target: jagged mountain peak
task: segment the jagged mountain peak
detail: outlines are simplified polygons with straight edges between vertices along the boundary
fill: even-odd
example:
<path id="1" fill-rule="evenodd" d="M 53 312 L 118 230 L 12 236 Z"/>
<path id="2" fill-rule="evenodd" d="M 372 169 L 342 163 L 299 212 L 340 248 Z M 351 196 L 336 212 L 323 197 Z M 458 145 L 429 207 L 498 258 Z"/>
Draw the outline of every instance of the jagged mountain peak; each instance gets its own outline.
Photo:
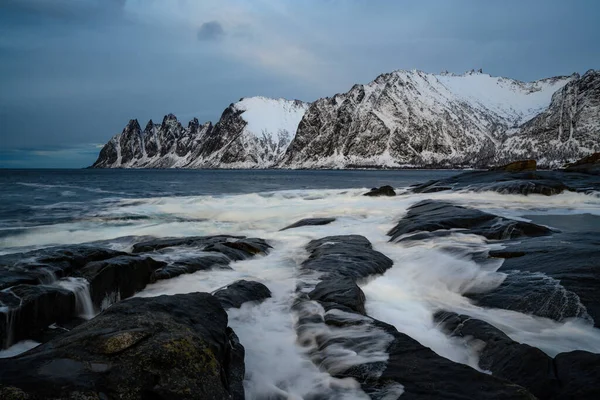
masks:
<path id="1" fill-rule="evenodd" d="M 528 82 L 488 74 L 479 69 L 459 75 L 445 71 L 437 74 L 416 70 L 398 70 L 382 74 L 369 83 L 353 85 L 349 91 L 308 103 L 297 100 L 276 99 L 260 96 L 243 98 L 227 107 L 216 124 L 208 122 L 201 125 L 195 117 L 184 127 L 173 114 L 166 115 L 161 124 L 148 123 L 142 133 L 136 120 L 131 120 L 122 133 L 112 138 L 102 150 L 94 167 L 266 168 L 272 167 L 299 168 L 396 167 L 478 167 L 518 158 L 538 158 L 541 166 L 552 166 L 599 150 L 600 74 L 594 69 L 582 75 L 559 76 Z"/>

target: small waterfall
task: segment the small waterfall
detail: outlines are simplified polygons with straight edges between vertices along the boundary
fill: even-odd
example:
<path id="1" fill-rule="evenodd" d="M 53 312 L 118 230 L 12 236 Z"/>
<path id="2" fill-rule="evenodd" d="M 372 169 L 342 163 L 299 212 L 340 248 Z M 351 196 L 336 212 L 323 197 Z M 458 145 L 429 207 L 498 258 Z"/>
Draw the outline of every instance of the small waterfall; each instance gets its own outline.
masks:
<path id="1" fill-rule="evenodd" d="M 79 317 L 89 320 L 96 315 L 90 293 L 89 282 L 84 278 L 67 277 L 56 282 L 56 284 L 66 289 L 71 291 L 75 294 L 77 311 Z"/>
<path id="2" fill-rule="evenodd" d="M 2 316 L 5 320 L 5 333 L 4 340 L 0 344 L 0 349 L 4 349 L 14 344 L 14 324 L 21 306 L 21 299 L 12 292 L 10 288 L 2 291 L 4 297 L 4 301 L 0 301 L 0 314 L 5 314 Z M 13 296 L 14 298 L 12 301 L 8 296 Z"/>

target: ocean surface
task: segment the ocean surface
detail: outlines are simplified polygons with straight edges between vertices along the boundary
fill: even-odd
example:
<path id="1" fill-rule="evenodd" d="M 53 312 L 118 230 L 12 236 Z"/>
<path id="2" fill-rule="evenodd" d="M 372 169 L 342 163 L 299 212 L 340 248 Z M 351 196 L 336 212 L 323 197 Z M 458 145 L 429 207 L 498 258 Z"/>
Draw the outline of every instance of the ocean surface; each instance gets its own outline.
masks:
<path id="1" fill-rule="evenodd" d="M 492 192 L 441 192 L 429 194 L 408 194 L 407 189 L 410 185 L 453 175 L 459 172 L 445 170 L 375 171 L 83 170 L 0 170 L 0 255 L 57 245 L 96 242 L 121 250 L 128 250 L 141 235 L 158 237 L 223 234 L 243 235 L 266 239 L 274 248 L 267 256 L 232 263 L 233 270 L 201 271 L 149 285 L 136 296 L 212 291 L 239 279 L 257 280 L 268 286 L 274 296 L 259 305 L 248 305 L 228 311 L 230 323 L 246 349 L 246 393 L 249 400 L 277 393 L 295 399 L 332 385 L 343 385 L 311 362 L 296 343 L 293 314 L 290 309 L 295 293 L 297 268 L 307 255 L 304 247 L 310 240 L 337 234 L 360 234 L 368 238 L 376 249 L 393 259 L 394 265 L 387 273 L 360 285 L 366 296 L 367 313 L 394 326 L 446 358 L 478 368 L 477 351 L 460 339 L 447 336 L 433 323 L 432 314 L 440 308 L 469 315 L 493 323 L 516 341 L 533 345 L 551 355 L 577 349 L 600 352 L 600 331 L 578 320 L 558 322 L 513 311 L 481 308 L 462 295 L 468 289 L 500 285 L 505 275 L 497 272 L 502 260 L 481 263 L 443 250 L 449 245 L 482 250 L 499 247 L 476 235 L 454 235 L 417 243 L 389 243 L 387 233 L 412 204 L 427 198 L 448 200 L 504 216 L 575 229 L 574 223 L 589 224 L 590 215 L 600 216 L 600 196 L 569 192 L 553 196 L 529 195 L 505 195 Z M 306 217 L 335 217 L 336 221 L 326 226 L 308 226 L 279 232 L 281 228 Z M 400 196 L 371 198 L 362 196 L 369 188 L 388 184 L 395 187 Z M 348 384 L 344 399 L 366 398 L 357 386 Z M 0 354 L 7 356 L 29 348 L 36 343 L 20 343 Z M 565 222 L 564 216 L 579 216 Z"/>

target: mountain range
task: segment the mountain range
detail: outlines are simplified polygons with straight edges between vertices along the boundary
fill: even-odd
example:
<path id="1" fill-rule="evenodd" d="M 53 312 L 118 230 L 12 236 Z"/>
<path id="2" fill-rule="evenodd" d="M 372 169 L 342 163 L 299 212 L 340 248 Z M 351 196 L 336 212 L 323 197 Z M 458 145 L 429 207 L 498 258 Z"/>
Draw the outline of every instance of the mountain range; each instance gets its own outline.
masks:
<path id="1" fill-rule="evenodd" d="M 259 97 L 244 98 L 226 108 L 218 122 L 201 124 L 195 118 L 184 127 L 173 114 L 166 115 L 160 124 L 149 121 L 143 130 L 137 120 L 130 120 L 123 132 L 112 137 L 100 152 L 93 168 L 420 168 L 442 168 L 485 167 L 518 159 L 536 158 L 540 167 L 556 167 L 600 150 L 600 70 L 590 70 L 583 75 L 560 76 L 529 82 L 494 76 L 473 70 L 461 75 L 449 73 L 436 74 L 400 70 L 380 75 L 368 84 L 354 85 L 349 91 L 309 103 L 300 101 Z"/>

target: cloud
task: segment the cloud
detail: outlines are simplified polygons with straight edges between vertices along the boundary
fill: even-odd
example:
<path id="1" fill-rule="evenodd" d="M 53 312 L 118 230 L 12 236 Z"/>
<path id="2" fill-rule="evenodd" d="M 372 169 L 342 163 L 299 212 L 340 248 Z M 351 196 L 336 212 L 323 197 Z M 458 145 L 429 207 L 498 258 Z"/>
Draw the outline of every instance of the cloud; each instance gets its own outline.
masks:
<path id="1" fill-rule="evenodd" d="M 203 41 L 212 41 L 217 40 L 224 36 L 225 32 L 221 24 L 217 21 L 212 21 L 203 23 L 197 32 L 197 36 L 198 40 Z"/>

